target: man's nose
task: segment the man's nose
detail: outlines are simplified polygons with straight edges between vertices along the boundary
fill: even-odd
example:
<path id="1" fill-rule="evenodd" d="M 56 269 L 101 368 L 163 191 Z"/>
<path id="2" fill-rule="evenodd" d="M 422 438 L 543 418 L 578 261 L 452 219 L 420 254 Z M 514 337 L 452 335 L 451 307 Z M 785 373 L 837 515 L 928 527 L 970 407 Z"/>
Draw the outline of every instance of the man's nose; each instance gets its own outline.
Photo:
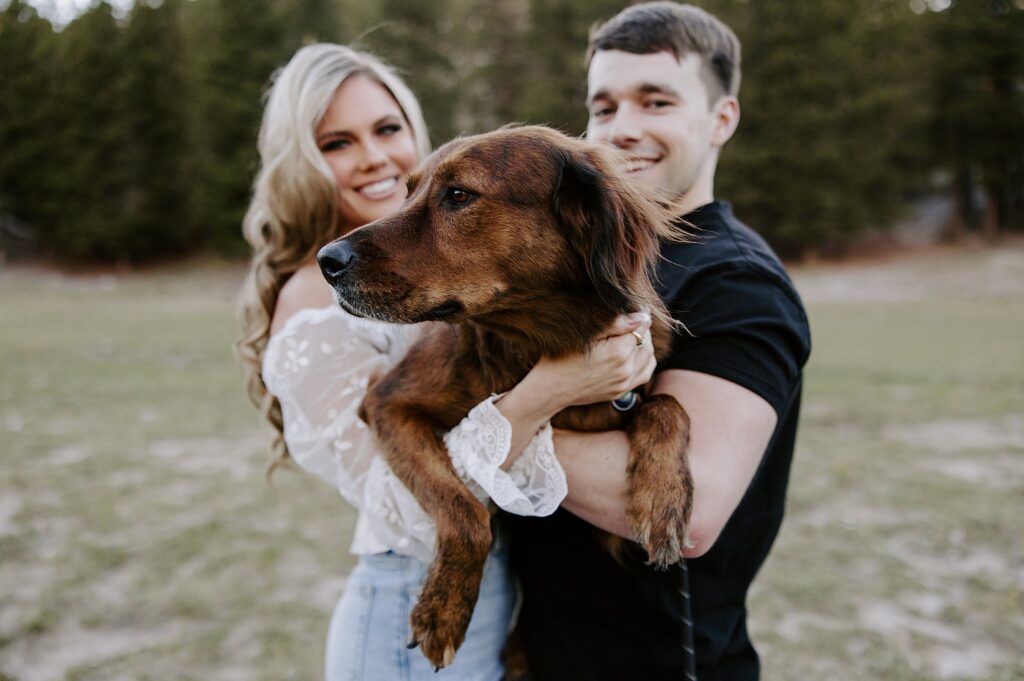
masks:
<path id="1" fill-rule="evenodd" d="M 632 105 L 622 104 L 615 112 L 613 119 L 610 123 L 609 128 L 608 141 L 619 148 L 626 148 L 638 142 L 643 137 L 637 113 Z"/>

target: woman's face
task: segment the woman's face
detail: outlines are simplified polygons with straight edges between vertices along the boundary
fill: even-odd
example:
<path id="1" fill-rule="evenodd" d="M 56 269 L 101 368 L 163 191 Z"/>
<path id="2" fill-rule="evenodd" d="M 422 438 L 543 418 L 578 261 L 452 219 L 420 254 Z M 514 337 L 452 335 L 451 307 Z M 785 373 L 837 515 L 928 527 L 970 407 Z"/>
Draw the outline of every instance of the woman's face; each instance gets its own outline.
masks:
<path id="1" fill-rule="evenodd" d="M 402 204 L 406 196 L 406 178 L 417 163 L 417 152 L 413 134 L 398 104 L 388 90 L 375 80 L 360 74 L 347 78 L 336 92 L 324 116 L 315 130 L 317 145 L 330 166 L 339 194 L 343 231 L 348 231 L 395 212 Z"/>

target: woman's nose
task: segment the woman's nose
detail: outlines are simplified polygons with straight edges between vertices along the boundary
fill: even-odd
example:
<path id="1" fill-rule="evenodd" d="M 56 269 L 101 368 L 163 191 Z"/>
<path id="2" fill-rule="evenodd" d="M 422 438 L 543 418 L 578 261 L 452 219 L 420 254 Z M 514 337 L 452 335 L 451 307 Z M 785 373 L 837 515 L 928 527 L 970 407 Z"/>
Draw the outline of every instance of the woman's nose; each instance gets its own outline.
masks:
<path id="1" fill-rule="evenodd" d="M 365 144 L 363 148 L 364 152 L 360 160 L 360 169 L 365 171 L 375 169 L 387 163 L 388 157 L 385 151 L 381 145 L 373 140 Z"/>

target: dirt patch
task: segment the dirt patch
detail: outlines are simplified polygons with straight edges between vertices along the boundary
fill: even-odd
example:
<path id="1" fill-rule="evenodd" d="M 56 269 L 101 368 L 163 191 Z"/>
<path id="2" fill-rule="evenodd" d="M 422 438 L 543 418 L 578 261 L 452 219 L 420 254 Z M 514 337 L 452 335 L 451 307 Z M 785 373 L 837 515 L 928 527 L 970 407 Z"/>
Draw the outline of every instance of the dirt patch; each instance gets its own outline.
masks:
<path id="1" fill-rule="evenodd" d="M 1024 485 L 1024 457 L 1007 455 L 1003 456 L 988 457 L 984 460 L 958 458 L 933 461 L 933 467 L 945 476 L 970 484 L 1002 489 L 1014 489 Z"/>
<path id="2" fill-rule="evenodd" d="M 997 422 L 983 419 L 944 419 L 918 424 L 894 426 L 885 429 L 884 436 L 913 448 L 924 448 L 943 453 L 961 452 L 965 450 L 993 450 L 1024 449 L 1024 418 L 1008 417 Z"/>
<path id="3" fill-rule="evenodd" d="M 225 452 L 257 451 L 266 445 L 266 440 L 258 433 L 238 441 L 229 441 L 211 438 L 154 440 L 149 446 L 149 454 L 157 459 L 169 461 L 179 471 L 192 474 L 224 474 L 235 480 L 244 480 L 253 479 L 255 470 L 252 459 L 241 456 L 228 456 Z"/>
<path id="4" fill-rule="evenodd" d="M 13 520 L 23 508 L 23 504 L 20 498 L 14 494 L 8 494 L 0 498 L 0 537 L 10 535 L 17 535 L 18 529 Z"/>
<path id="5" fill-rule="evenodd" d="M 174 622 L 150 629 L 88 629 L 77 622 L 63 621 L 57 629 L 35 637 L 20 639 L 5 650 L 5 673 L 21 681 L 52 681 L 65 678 L 70 670 L 129 654 L 135 654 L 181 635 L 183 627 Z"/>
<path id="6" fill-rule="evenodd" d="M 1006 654 L 987 642 L 973 641 L 969 631 L 936 620 L 933 616 L 919 616 L 892 602 L 867 602 L 860 608 L 859 617 L 862 626 L 883 636 L 890 646 L 894 646 L 902 652 L 913 668 L 932 674 L 941 679 L 984 679 L 997 666 L 1011 662 Z M 931 607 L 943 605 L 943 599 L 936 594 L 931 594 Z"/>
<path id="7" fill-rule="evenodd" d="M 922 251 L 896 252 L 872 261 L 857 261 L 825 266 L 811 265 L 793 268 L 794 281 L 806 303 L 903 303 L 930 300 L 961 300 L 1017 298 L 1024 293 L 1024 241 L 1018 241 L 999 248 L 978 248 L 972 251 L 961 248 L 939 247 Z"/>

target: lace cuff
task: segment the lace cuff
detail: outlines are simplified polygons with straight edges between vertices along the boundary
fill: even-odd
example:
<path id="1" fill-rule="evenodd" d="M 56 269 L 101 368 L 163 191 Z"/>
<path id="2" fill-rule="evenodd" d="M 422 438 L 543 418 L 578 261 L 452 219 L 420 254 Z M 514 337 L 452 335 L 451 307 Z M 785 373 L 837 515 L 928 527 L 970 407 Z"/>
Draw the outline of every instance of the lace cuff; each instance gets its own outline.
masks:
<path id="1" fill-rule="evenodd" d="M 550 424 L 546 425 L 530 442 L 507 473 L 500 468 L 508 456 L 511 444 L 511 425 L 493 404 L 499 396 L 493 396 L 474 407 L 463 421 L 449 432 L 444 438 L 456 471 L 462 480 L 471 480 L 483 492 L 501 508 L 515 514 L 525 516 L 547 516 L 554 512 L 567 495 L 567 484 L 565 474 L 555 455 Z"/>

